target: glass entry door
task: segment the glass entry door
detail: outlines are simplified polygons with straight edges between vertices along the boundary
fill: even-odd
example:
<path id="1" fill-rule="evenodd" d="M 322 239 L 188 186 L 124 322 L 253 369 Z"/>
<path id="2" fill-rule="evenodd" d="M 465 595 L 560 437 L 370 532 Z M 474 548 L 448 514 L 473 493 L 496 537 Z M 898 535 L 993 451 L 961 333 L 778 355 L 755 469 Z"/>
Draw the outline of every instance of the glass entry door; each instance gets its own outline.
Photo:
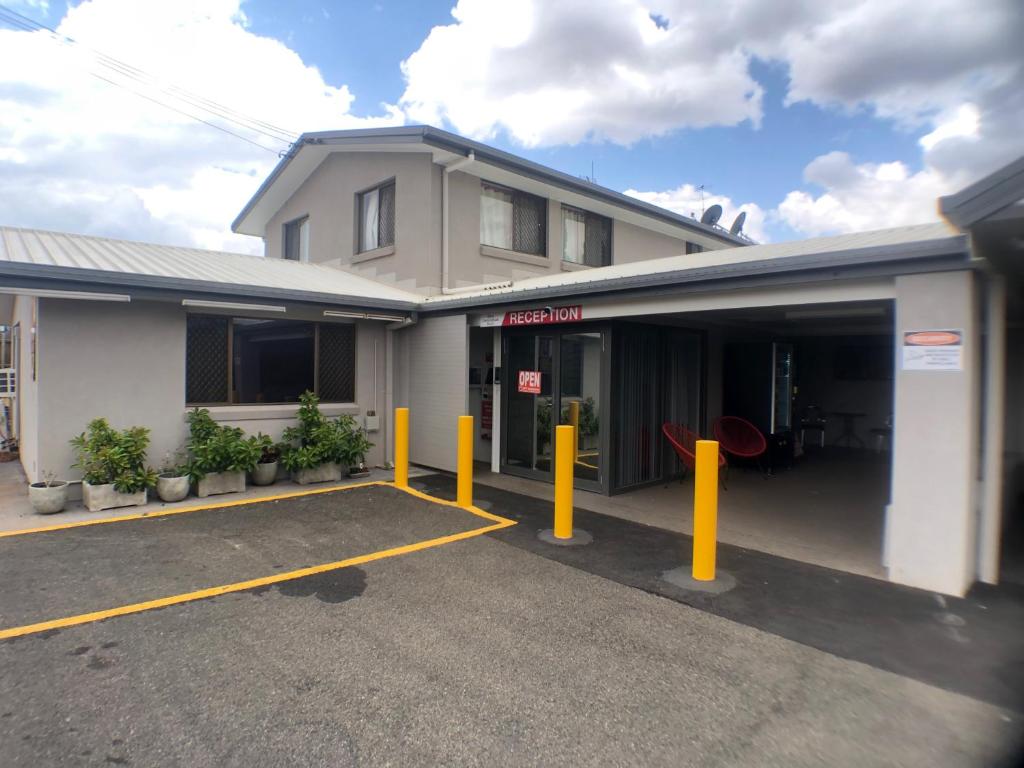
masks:
<path id="1" fill-rule="evenodd" d="M 606 377 L 605 332 L 600 331 L 511 332 L 506 338 L 503 368 L 506 373 L 504 383 L 502 472 L 553 482 L 554 435 L 557 424 L 576 425 L 576 444 L 574 448 L 574 477 L 576 486 L 594 490 L 604 490 L 607 449 L 605 421 L 602 417 Z"/>

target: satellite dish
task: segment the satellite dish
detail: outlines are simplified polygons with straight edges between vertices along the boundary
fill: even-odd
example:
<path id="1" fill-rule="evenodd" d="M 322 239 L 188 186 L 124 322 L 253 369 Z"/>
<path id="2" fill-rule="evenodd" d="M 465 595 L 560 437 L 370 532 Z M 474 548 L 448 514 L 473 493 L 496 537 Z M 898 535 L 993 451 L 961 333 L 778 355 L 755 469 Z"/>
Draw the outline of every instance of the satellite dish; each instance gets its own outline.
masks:
<path id="1" fill-rule="evenodd" d="M 739 235 L 742 231 L 747 215 L 746 211 L 741 211 L 736 217 L 730 229 L 730 234 L 735 235 Z"/>
<path id="2" fill-rule="evenodd" d="M 709 207 L 704 213 L 701 218 L 701 223 L 704 224 L 713 226 L 717 224 L 723 213 L 723 210 L 721 205 L 716 204 Z"/>

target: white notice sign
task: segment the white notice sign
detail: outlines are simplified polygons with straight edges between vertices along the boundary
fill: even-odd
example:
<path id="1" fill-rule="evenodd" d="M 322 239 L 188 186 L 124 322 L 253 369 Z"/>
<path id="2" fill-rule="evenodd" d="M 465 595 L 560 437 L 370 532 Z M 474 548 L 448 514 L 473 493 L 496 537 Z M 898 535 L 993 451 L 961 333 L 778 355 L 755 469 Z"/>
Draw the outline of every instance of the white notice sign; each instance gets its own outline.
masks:
<path id="1" fill-rule="evenodd" d="M 940 329 L 932 330 L 906 331 L 903 335 L 902 358 L 902 370 L 910 370 L 947 371 L 951 370 L 960 371 L 963 366 L 963 338 L 961 330 Z"/>

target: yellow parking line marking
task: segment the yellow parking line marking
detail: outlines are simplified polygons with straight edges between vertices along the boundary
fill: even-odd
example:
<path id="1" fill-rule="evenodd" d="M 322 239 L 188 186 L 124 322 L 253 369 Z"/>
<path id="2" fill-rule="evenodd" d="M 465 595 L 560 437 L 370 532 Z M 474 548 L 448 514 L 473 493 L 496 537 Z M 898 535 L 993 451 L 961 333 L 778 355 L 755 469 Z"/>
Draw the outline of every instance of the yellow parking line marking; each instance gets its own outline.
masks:
<path id="1" fill-rule="evenodd" d="M 70 529 L 89 526 L 168 516 L 186 513 L 254 504 L 374 486 L 388 486 L 395 487 L 393 483 L 386 481 L 370 481 L 348 485 L 289 492 L 261 497 L 253 497 L 166 510 L 133 514 L 45 526 L 27 529 L 0 532 L 0 538 Z"/>
<path id="2" fill-rule="evenodd" d="M 414 489 L 398 488 L 403 491 L 432 502 L 461 509 L 494 522 L 487 526 L 353 557 L 343 560 L 234 583 L 78 615 L 0 630 L 0 640 L 8 639 L 50 630 L 64 628 L 209 598 L 319 574 L 424 550 L 475 537 L 497 530 L 516 525 L 515 521 L 489 513 L 477 507 L 461 507 L 452 502 L 435 498 Z M 323 493 L 333 490 L 343 490 L 357 486 L 346 486 L 341 488 L 323 489 L 315 492 Z M 392 486 L 389 482 L 375 481 L 361 486 L 375 485 Z M 310 491 L 282 496 L 283 498 L 310 495 Z M 218 506 L 236 506 L 232 503 Z"/>

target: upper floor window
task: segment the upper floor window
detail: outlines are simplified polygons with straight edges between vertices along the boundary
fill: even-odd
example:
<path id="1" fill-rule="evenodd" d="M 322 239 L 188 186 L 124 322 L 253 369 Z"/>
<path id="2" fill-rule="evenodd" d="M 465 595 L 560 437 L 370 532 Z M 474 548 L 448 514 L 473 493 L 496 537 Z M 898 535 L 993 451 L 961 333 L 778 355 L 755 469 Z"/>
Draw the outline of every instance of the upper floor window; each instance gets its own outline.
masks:
<path id="1" fill-rule="evenodd" d="M 187 320 L 186 355 L 186 402 L 191 405 L 293 403 L 307 390 L 316 392 L 323 402 L 353 402 L 355 398 L 355 326 L 350 324 L 189 314 Z"/>
<path id="2" fill-rule="evenodd" d="M 562 206 L 563 239 L 563 261 L 595 267 L 611 265 L 611 219 L 568 206 Z"/>
<path id="3" fill-rule="evenodd" d="M 309 218 L 306 216 L 284 224 L 284 248 L 283 257 L 288 260 L 309 262 Z"/>
<path id="4" fill-rule="evenodd" d="M 483 183 L 481 198 L 481 244 L 532 255 L 546 256 L 546 221 L 547 201 L 536 196 Z"/>
<path id="5" fill-rule="evenodd" d="M 391 181 L 358 194 L 358 253 L 395 245 L 395 182 Z"/>
<path id="6" fill-rule="evenodd" d="M 705 250 L 703 246 L 699 244 L 694 243 L 687 241 L 686 244 L 686 254 L 691 254 L 700 253 Z"/>

